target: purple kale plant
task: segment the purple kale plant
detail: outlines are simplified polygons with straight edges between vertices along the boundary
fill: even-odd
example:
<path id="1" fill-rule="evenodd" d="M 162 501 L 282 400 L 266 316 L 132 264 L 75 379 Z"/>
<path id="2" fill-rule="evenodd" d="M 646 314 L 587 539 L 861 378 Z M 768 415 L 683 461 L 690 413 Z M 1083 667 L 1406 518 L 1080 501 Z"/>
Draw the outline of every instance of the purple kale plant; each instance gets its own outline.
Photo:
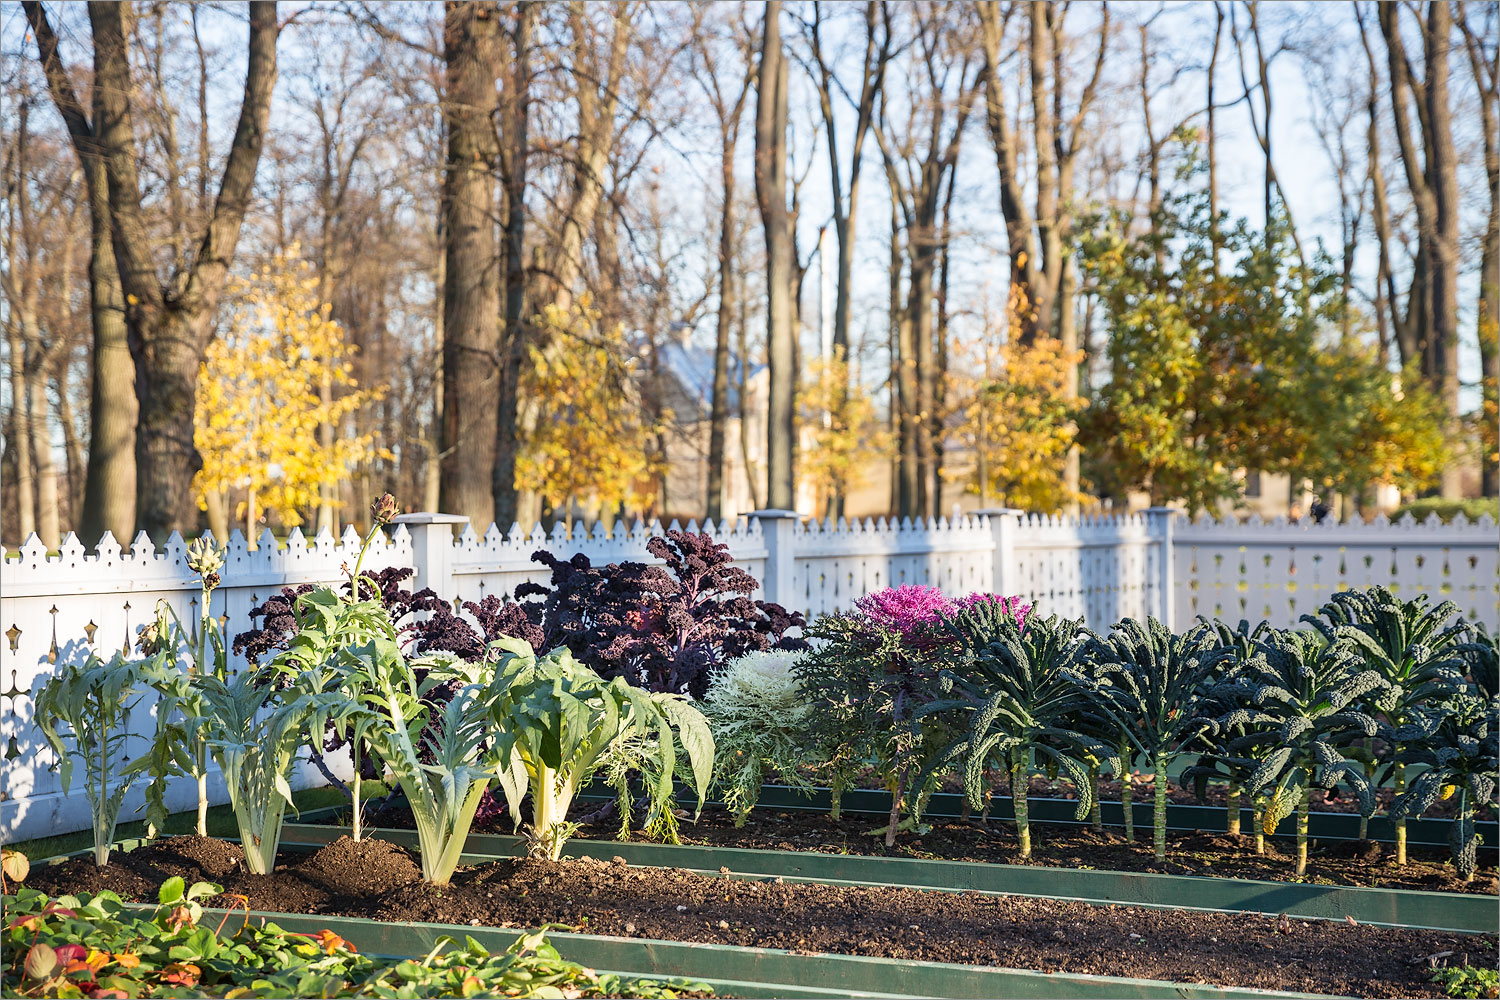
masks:
<path id="1" fill-rule="evenodd" d="M 855 607 L 874 624 L 897 633 L 905 640 L 921 645 L 927 626 L 955 610 L 954 602 L 945 596 L 938 587 L 930 585 L 906 584 L 873 592 L 856 600 Z"/>
<path id="2" fill-rule="evenodd" d="M 550 571 L 549 584 L 523 583 L 509 601 L 493 595 L 455 607 L 427 588 L 414 594 L 398 588 L 411 570 L 388 570 L 375 575 L 385 603 L 412 654 L 447 651 L 473 662 L 483 657 L 488 643 L 502 636 L 521 637 L 540 652 L 566 645 L 577 658 L 607 678 L 618 676 L 653 691 L 686 692 L 701 698 L 713 667 L 751 651 L 806 648 L 796 631 L 805 623 L 801 615 L 752 597 L 759 584 L 748 572 L 734 565 L 728 547 L 707 534 L 674 530 L 648 541 L 647 548 L 663 565 L 628 561 L 595 567 L 582 552 L 564 560 L 543 549 L 531 557 Z M 293 606 L 297 597 L 311 587 L 287 588 L 250 612 L 262 625 L 235 638 L 235 651 L 254 661 L 285 646 L 296 626 Z"/>
<path id="3" fill-rule="evenodd" d="M 238 634 L 233 638 L 232 649 L 235 654 L 244 656 L 251 665 L 259 665 L 262 659 L 284 648 L 295 632 L 297 625 L 295 605 L 298 598 L 314 589 L 313 585 L 305 584 L 293 587 L 286 587 L 249 611 L 251 622 L 260 621 L 260 625 Z M 415 595 L 400 586 L 415 573 L 411 568 L 390 567 L 373 573 L 362 573 L 360 578 L 361 598 L 373 598 L 372 583 L 393 622 L 408 616 L 422 595 L 432 593 L 426 590 Z M 341 589 L 348 594 L 350 585 L 346 582 Z"/>
<path id="4" fill-rule="evenodd" d="M 641 567 L 631 572 L 639 597 L 623 616 L 625 628 L 608 647 L 601 674 L 621 676 L 650 690 L 684 692 L 700 698 L 706 692 L 710 670 L 721 663 L 754 651 L 806 648 L 802 639 L 788 636 L 790 630 L 805 624 L 801 615 L 751 597 L 760 584 L 746 571 L 733 565 L 727 546 L 706 534 L 674 530 L 648 540 L 648 551 L 663 562 L 662 566 Z"/>

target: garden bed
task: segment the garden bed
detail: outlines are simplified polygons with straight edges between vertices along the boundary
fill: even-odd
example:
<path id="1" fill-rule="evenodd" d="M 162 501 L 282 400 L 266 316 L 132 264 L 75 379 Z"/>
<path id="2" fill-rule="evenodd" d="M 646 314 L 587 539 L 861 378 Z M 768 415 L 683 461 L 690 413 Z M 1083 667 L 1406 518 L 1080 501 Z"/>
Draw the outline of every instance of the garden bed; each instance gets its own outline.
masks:
<path id="1" fill-rule="evenodd" d="M 1167 827 L 1174 830 L 1221 831 L 1226 829 L 1225 787 L 1211 784 L 1201 804 L 1192 790 L 1171 785 L 1168 792 Z M 1360 839 L 1360 818 L 1351 797 L 1328 798 L 1320 788 L 1310 796 L 1310 835 L 1317 838 Z M 1034 777 L 1027 800 L 1031 820 L 1059 824 L 1076 824 L 1077 795 L 1069 783 Z M 829 812 L 830 792 L 822 787 L 805 794 L 787 786 L 765 785 L 757 808 L 791 811 Z M 1407 843 L 1447 846 L 1451 825 L 1452 802 L 1439 800 L 1423 817 L 1407 819 Z M 890 792 L 875 787 L 846 790 L 841 799 L 842 813 L 887 816 L 890 809 Z M 923 812 L 934 819 L 968 817 L 972 811 L 964 808 L 964 796 L 954 789 L 933 794 Z M 1151 827 L 1154 790 L 1149 776 L 1133 780 L 1133 815 L 1139 830 Z M 1101 818 L 1106 825 L 1122 826 L 1124 808 L 1119 800 L 1120 782 L 1101 780 Z M 1386 842 L 1395 841 L 1394 822 L 1381 811 L 1369 819 L 1364 839 Z M 1476 829 L 1490 845 L 1500 839 L 1500 826 L 1493 818 L 1493 808 L 1487 805 L 1477 810 Z M 990 801 L 990 820 L 1012 820 L 1012 802 L 1008 795 L 997 795 Z M 1382 811 L 1388 808 L 1395 795 L 1390 789 L 1381 789 L 1376 797 Z M 1253 812 L 1246 804 L 1241 810 L 1242 829 L 1252 830 Z M 584 800 L 608 801 L 613 795 L 583 795 Z M 689 807 L 695 800 L 684 788 L 680 800 Z"/>
<path id="2" fill-rule="evenodd" d="M 1479 895 L 1191 876 L 905 858 L 603 840 L 575 839 L 566 844 L 566 856 L 610 861 L 621 857 L 630 864 L 717 873 L 728 869 L 735 878 L 772 878 L 840 885 L 877 885 L 1060 898 L 1092 903 L 1262 913 L 1466 932 L 1496 932 L 1500 923 L 1493 899 Z M 464 864 L 473 865 L 526 854 L 526 844 L 520 837 L 471 834 L 465 845 Z M 283 847 L 314 851 L 347 835 L 345 828 L 293 824 L 284 831 Z M 417 846 L 414 832 L 387 829 L 376 836 L 411 850 Z"/>
<path id="3" fill-rule="evenodd" d="M 740 879 L 590 859 L 557 863 L 507 858 L 462 869 L 446 889 L 424 885 L 414 862 L 400 847 L 374 840 L 361 845 L 341 840 L 308 855 L 286 850 L 271 876 L 244 875 L 234 863 L 236 848 L 195 838 L 175 838 L 121 853 L 102 871 L 81 857 L 35 870 L 27 884 L 54 893 L 111 889 L 128 899 L 150 899 L 157 885 L 170 876 L 217 881 L 255 910 L 504 928 L 558 923 L 593 934 L 969 965 L 1188 982 L 1350 996 L 1439 996 L 1424 970 L 1433 961 L 1484 964 L 1494 956 L 1494 937 L 1258 915 L 1189 912 L 1027 897 Z"/>
<path id="4" fill-rule="evenodd" d="M 678 834 L 683 843 L 709 846 L 1013 864 L 1180 875 L 1207 875 L 1263 881 L 1295 880 L 1293 848 L 1287 841 L 1268 837 L 1264 855 L 1256 855 L 1252 836 L 1192 831 L 1169 831 L 1167 860 L 1158 863 L 1151 850 L 1149 821 L 1136 829 L 1137 842 L 1127 842 L 1117 828 L 1098 832 L 1077 824 L 1033 825 L 1033 853 L 1029 861 L 1020 861 L 1014 827 L 992 815 L 989 823 L 964 822 L 927 815 L 931 829 L 925 833 L 903 832 L 891 848 L 868 832 L 885 822 L 867 815 L 852 815 L 835 822 L 825 812 L 753 810 L 739 829 L 726 811 L 710 805 L 695 823 L 683 822 Z M 1394 866 L 1392 852 L 1382 844 L 1333 839 L 1315 844 L 1306 881 L 1330 885 L 1485 894 L 1497 893 L 1496 850 L 1487 847 L 1480 849 L 1481 869 L 1471 883 L 1458 878 L 1443 848 L 1412 848 L 1407 866 Z M 374 826 L 412 830 L 410 811 L 396 803 L 373 818 Z M 612 818 L 585 825 L 578 835 L 599 840 L 614 840 L 619 824 Z M 476 833 L 512 834 L 509 818 L 499 817 L 487 824 L 475 822 Z M 331 823 L 342 822 L 339 811 L 329 810 L 306 818 Z"/>

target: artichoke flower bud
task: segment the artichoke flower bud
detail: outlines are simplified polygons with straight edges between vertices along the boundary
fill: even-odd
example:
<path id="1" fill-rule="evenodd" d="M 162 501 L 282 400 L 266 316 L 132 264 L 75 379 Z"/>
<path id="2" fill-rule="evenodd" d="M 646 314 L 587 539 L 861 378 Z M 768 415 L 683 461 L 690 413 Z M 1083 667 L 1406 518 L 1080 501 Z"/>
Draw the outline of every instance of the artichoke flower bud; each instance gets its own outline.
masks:
<path id="1" fill-rule="evenodd" d="M 392 494 L 384 493 L 371 503 L 370 509 L 375 526 L 383 526 L 390 523 L 399 513 L 399 508 L 396 500 Z"/>
<path id="2" fill-rule="evenodd" d="M 138 633 L 137 647 L 140 653 L 145 656 L 151 656 L 161 651 L 163 646 L 162 639 L 162 632 L 154 620 L 141 627 Z"/>
<path id="3" fill-rule="evenodd" d="M 217 571 L 223 568 L 225 560 L 222 551 L 211 537 L 204 536 L 194 540 L 187 548 L 187 566 L 207 583 L 210 576 L 214 576 L 214 583 L 210 586 L 216 586 L 218 581 Z"/>

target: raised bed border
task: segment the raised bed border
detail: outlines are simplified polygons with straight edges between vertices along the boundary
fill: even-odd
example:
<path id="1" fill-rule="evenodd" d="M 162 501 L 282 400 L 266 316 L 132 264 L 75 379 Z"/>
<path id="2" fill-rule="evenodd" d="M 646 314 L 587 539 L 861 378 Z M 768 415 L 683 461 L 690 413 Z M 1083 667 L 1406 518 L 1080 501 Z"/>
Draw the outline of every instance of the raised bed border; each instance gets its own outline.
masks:
<path id="1" fill-rule="evenodd" d="M 821 953 L 799 954 L 779 949 L 556 932 L 547 934 L 566 960 L 630 977 L 681 978 L 709 983 L 718 992 L 753 997 L 959 998 L 1011 997 L 1023 1000 L 1138 998 L 1200 998 L 1204 1000 L 1352 1000 L 1334 995 L 1293 993 L 1211 985 L 1069 973 L 1044 973 L 1028 970 Z M 407 957 L 427 953 L 443 935 L 460 941 L 469 936 L 493 952 L 507 949 L 520 934 L 520 930 L 415 922 L 396 923 L 359 918 L 252 911 L 249 918 L 264 918 L 289 931 L 311 933 L 330 928 L 367 954 L 385 957 Z M 245 911 L 204 910 L 205 921 L 227 915 L 232 922 Z"/>
<path id="2" fill-rule="evenodd" d="M 1124 905 L 1204 911 L 1282 914 L 1304 919 L 1341 920 L 1351 918 L 1361 923 L 1465 933 L 1500 932 L 1500 912 L 1495 895 L 1359 887 L 1055 867 L 734 848 L 578 839 L 568 841 L 564 853 L 608 861 L 617 856 L 636 866 L 681 868 L 713 875 L 728 867 L 732 877 L 757 879 L 774 878 L 830 884 L 888 886 L 1076 900 L 1098 905 Z M 470 833 L 461 863 L 472 864 L 518 856 L 524 848 L 520 837 Z M 348 834 L 345 827 L 290 822 L 283 828 L 282 847 L 314 849 Z M 415 831 L 374 829 L 369 834 L 413 850 L 417 843 Z"/>
<path id="3" fill-rule="evenodd" d="M 787 786 L 763 784 L 757 810 L 828 813 L 831 802 L 831 790 L 819 787 L 807 794 Z M 1227 832 L 1227 808 L 1173 803 L 1167 806 L 1167 829 L 1179 831 Z M 1309 816 L 1309 835 L 1315 839 L 1359 840 L 1359 815 L 1315 810 Z M 1029 817 L 1032 823 L 1087 825 L 1089 820 L 1075 820 L 1076 800 L 1035 796 L 1027 797 Z M 889 817 L 892 793 L 881 789 L 848 789 L 841 796 L 841 812 L 849 814 Z M 1447 847 L 1453 820 L 1413 818 L 1407 821 L 1408 845 Z M 964 796 L 958 793 L 935 792 L 924 810 L 923 817 L 951 819 L 963 816 Z M 1369 819 L 1367 840 L 1389 843 L 1396 841 L 1393 821 L 1386 815 L 1376 815 Z M 1154 818 L 1152 802 L 1137 798 L 1131 804 L 1137 831 L 1150 831 Z M 1118 800 L 1100 800 L 1102 822 L 1106 827 L 1123 828 L 1123 806 Z M 1008 796 L 992 798 L 988 819 L 1009 822 L 1014 821 L 1013 802 Z M 1476 828 L 1490 849 L 1500 843 L 1500 821 L 1476 821 Z M 601 803 L 613 800 L 616 795 L 585 788 L 578 797 L 579 802 Z M 696 795 L 684 787 L 678 789 L 680 802 L 687 808 L 696 807 Z M 1253 830 L 1254 814 L 1248 807 L 1241 810 L 1242 826 Z M 715 799 L 710 804 L 723 805 Z"/>

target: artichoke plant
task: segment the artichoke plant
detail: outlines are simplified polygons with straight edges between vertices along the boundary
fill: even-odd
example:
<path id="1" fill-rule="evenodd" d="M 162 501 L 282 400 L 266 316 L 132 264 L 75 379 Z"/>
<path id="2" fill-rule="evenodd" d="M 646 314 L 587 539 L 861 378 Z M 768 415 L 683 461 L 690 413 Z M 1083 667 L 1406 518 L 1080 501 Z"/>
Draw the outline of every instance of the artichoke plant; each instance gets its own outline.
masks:
<path id="1" fill-rule="evenodd" d="M 953 626 L 954 634 L 968 635 L 973 645 L 962 650 L 960 663 L 942 673 L 949 695 L 927 707 L 926 712 L 951 714 L 967 722 L 941 759 L 961 762 L 966 793 L 972 808 L 981 807 L 985 772 L 991 760 L 998 757 L 1008 768 L 1022 859 L 1032 856 L 1026 791 L 1036 762 L 1065 771 L 1078 789 L 1077 819 L 1081 820 L 1090 812 L 1093 788 L 1089 780 L 1089 758 L 1109 764 L 1118 774 L 1120 763 L 1115 748 L 1082 729 L 1079 721 L 1091 708 L 1085 676 L 1088 633 L 1080 623 L 1059 618 L 1027 619 L 1024 634 L 1012 619 L 996 617 L 992 631 Z"/>
<path id="2" fill-rule="evenodd" d="M 1200 736 L 1217 728 L 1204 689 L 1219 669 L 1233 658 L 1233 650 L 1220 644 L 1214 630 L 1201 624 L 1178 636 L 1154 617 L 1143 623 L 1129 618 L 1120 623 L 1108 639 L 1093 646 L 1098 668 L 1090 675 L 1090 692 L 1103 713 L 1116 723 L 1128 743 L 1130 757 L 1139 752 L 1150 763 L 1154 773 L 1153 845 L 1157 861 L 1165 858 L 1166 826 L 1169 763 L 1175 755 L 1186 752 Z"/>
<path id="3" fill-rule="evenodd" d="M 1381 586 L 1336 594 L 1319 612 L 1328 623 L 1306 615 L 1303 619 L 1331 636 L 1335 634 L 1346 637 L 1361 656 L 1367 669 L 1376 671 L 1385 682 L 1368 706 L 1377 719 L 1382 754 L 1398 797 L 1406 786 L 1406 746 L 1428 739 L 1434 717 L 1424 709 L 1432 703 L 1445 701 L 1462 688 L 1463 678 L 1448 655 L 1463 638 L 1467 627 L 1453 621 L 1459 608 L 1449 600 L 1431 607 L 1425 594 L 1404 602 Z M 1405 816 L 1395 819 L 1397 864 L 1405 864 L 1408 853 Z"/>
<path id="4" fill-rule="evenodd" d="M 606 681 L 563 646 L 539 657 L 524 640 L 505 638 L 491 644 L 499 656 L 490 686 L 495 696 L 490 711 L 496 772 L 513 818 L 519 826 L 522 803 L 529 795 L 533 813 L 528 833 L 532 854 L 558 861 L 563 843 L 578 827 L 566 819 L 574 795 L 599 771 L 620 758 L 627 766 L 616 770 L 624 822 L 629 822 L 629 793 L 622 776 L 634 768 L 648 775 L 649 813 L 646 826 L 670 837 L 675 833 L 674 778 L 679 772 L 679 749 L 685 753 L 688 767 L 681 773 L 698 796 L 699 809 L 713 774 L 715 746 L 705 717 L 681 695 L 643 690 L 618 677 Z"/>
<path id="5" fill-rule="evenodd" d="M 1500 769 L 1500 693 L 1497 689 L 1497 652 L 1495 639 L 1481 630 L 1475 641 L 1457 647 L 1455 660 L 1470 679 L 1465 689 L 1454 694 L 1445 702 L 1429 705 L 1427 711 L 1434 721 L 1424 737 L 1406 747 L 1399 762 L 1425 766 L 1391 805 L 1391 815 L 1399 820 L 1426 812 L 1437 800 L 1457 797 L 1455 814 L 1450 831 L 1450 847 L 1457 872 L 1464 881 L 1471 881 L 1477 868 L 1477 848 L 1481 839 L 1475 828 L 1475 811 L 1478 804 L 1493 803 Z"/>
<path id="6" fill-rule="evenodd" d="M 1319 632 L 1269 630 L 1255 642 L 1256 653 L 1227 691 L 1219 691 L 1238 705 L 1216 721 L 1220 732 L 1242 728 L 1245 734 L 1228 739 L 1220 755 L 1242 767 L 1259 758 L 1245 785 L 1252 796 L 1268 789 L 1270 798 L 1263 819 L 1263 831 L 1269 836 L 1286 816 L 1297 813 L 1297 875 L 1305 875 L 1307 860 L 1307 829 L 1311 788 L 1333 789 L 1343 782 L 1355 793 L 1363 816 L 1374 810 L 1374 792 L 1360 762 L 1345 755 L 1353 739 L 1375 735 L 1376 720 L 1361 708 L 1362 701 L 1376 696 L 1385 683 L 1377 671 L 1362 668 L 1363 662 L 1344 637 L 1331 639 Z"/>

